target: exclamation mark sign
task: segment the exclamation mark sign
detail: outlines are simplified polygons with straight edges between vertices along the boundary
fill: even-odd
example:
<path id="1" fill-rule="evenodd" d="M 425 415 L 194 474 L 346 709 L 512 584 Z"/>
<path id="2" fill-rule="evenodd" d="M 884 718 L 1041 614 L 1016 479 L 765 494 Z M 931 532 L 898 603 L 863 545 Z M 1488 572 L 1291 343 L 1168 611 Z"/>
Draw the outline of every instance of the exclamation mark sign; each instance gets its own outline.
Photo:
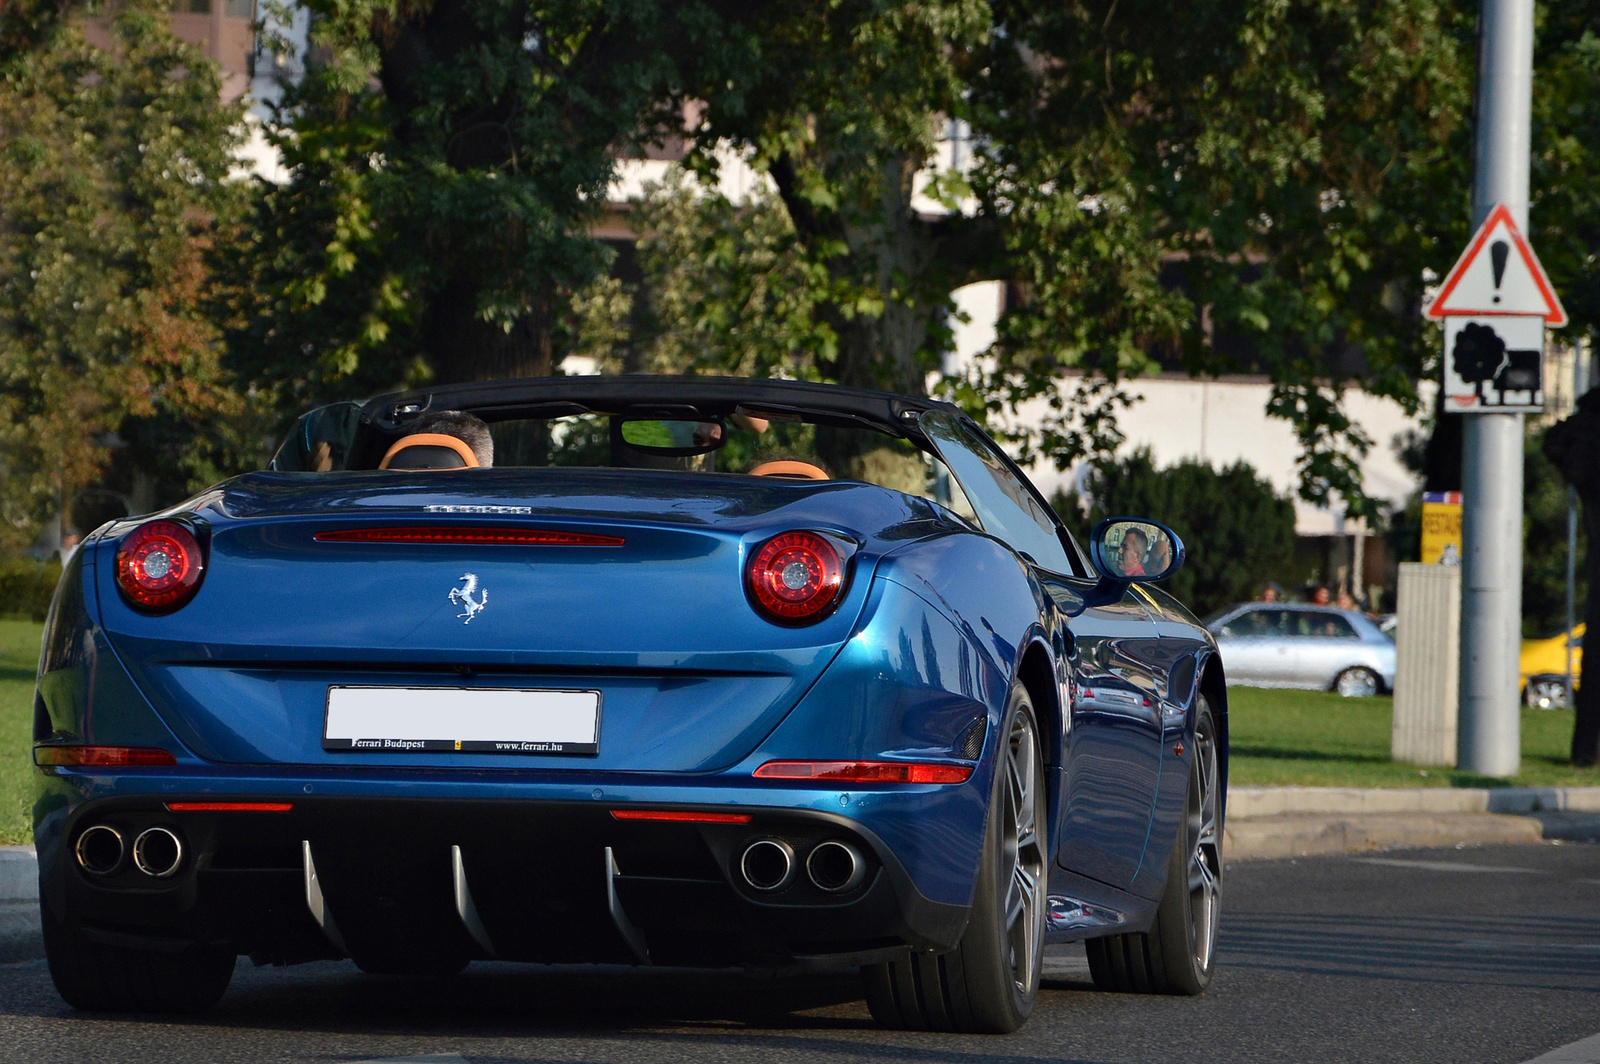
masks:
<path id="1" fill-rule="evenodd" d="M 1501 303 L 1501 297 L 1498 292 L 1503 280 L 1510 250 L 1509 242 L 1502 240 L 1496 240 L 1491 245 L 1490 249 L 1494 283 L 1496 291 L 1491 300 L 1496 304 Z"/>

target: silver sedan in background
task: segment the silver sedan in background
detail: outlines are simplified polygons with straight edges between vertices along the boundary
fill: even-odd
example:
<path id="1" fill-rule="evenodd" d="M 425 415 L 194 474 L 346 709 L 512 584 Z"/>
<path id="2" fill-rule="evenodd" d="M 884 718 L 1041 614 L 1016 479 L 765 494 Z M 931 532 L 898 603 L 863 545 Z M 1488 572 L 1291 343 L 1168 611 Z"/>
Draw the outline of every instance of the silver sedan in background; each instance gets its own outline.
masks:
<path id="1" fill-rule="evenodd" d="M 1371 696 L 1392 690 L 1396 666 L 1394 641 L 1363 614 L 1324 606 L 1252 603 L 1231 608 L 1213 617 L 1206 626 L 1216 637 L 1229 682 L 1247 686 L 1304 688 L 1335 691 L 1344 696 Z"/>

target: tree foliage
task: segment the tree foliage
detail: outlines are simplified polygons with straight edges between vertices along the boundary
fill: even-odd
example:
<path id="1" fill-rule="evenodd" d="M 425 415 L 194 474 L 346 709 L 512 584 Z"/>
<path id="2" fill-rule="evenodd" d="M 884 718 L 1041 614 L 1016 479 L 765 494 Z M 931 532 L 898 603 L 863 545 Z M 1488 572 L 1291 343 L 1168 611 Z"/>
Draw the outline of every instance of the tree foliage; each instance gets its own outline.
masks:
<path id="1" fill-rule="evenodd" d="M 133 1 L 106 23 L 112 49 L 93 47 L 74 21 L 28 22 L 34 46 L 0 58 L 0 471 L 0 542 L 16 546 L 32 540 L 40 523 L 101 473 L 116 452 L 166 482 L 166 495 L 212 479 L 237 440 L 242 403 L 220 366 L 219 333 L 206 309 L 210 280 L 204 254 L 235 217 L 236 191 L 229 181 L 240 111 L 222 105 L 216 66 L 172 35 L 162 7 Z M 21 32 L 7 20 L 5 34 Z"/>
<path id="2" fill-rule="evenodd" d="M 1088 526 L 1112 516 L 1156 514 L 1178 534 L 1190 551 L 1185 567 L 1163 587 L 1202 616 L 1227 606 L 1254 598 L 1264 583 L 1282 579 L 1292 560 L 1295 541 L 1295 516 L 1293 502 L 1274 493 L 1271 485 L 1243 460 L 1220 470 L 1189 459 L 1164 469 L 1156 469 L 1148 449 L 1140 449 L 1122 458 L 1102 458 L 1092 463 L 1086 487 Z"/>

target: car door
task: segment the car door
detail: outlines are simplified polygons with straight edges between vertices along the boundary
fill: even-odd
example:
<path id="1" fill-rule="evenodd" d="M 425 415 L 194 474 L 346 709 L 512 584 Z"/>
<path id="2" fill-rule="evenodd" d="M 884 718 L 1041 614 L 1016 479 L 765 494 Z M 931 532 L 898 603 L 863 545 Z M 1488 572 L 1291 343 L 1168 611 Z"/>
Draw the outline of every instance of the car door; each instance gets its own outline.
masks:
<path id="1" fill-rule="evenodd" d="M 1068 551 L 1065 531 L 1033 489 L 997 451 L 953 416 L 936 413 L 923 416 L 923 425 L 968 498 L 984 530 L 1001 539 L 1036 565 L 1041 585 L 1067 620 L 1074 641 L 1072 693 L 1063 723 L 1063 754 L 1053 789 L 1057 800 L 1058 860 L 1067 869 L 1122 888 L 1130 886 L 1139 866 L 1152 815 L 1159 776 L 1162 725 L 1157 678 L 1151 664 L 1158 635 L 1155 623 L 1131 588 L 1116 602 L 1085 608 L 1086 595 L 1096 582 Z"/>
<path id="2" fill-rule="evenodd" d="M 1340 671 L 1357 663 L 1362 651 L 1362 642 L 1354 627 L 1338 610 L 1298 610 L 1295 615 L 1297 636 L 1295 640 L 1296 685 L 1321 689 L 1329 688 Z"/>
<path id="3" fill-rule="evenodd" d="M 1270 606 L 1253 606 L 1225 622 L 1217 631 L 1219 650 L 1230 681 L 1245 685 L 1278 686 L 1294 684 L 1297 676 L 1296 637 L 1297 630 L 1292 611 Z"/>

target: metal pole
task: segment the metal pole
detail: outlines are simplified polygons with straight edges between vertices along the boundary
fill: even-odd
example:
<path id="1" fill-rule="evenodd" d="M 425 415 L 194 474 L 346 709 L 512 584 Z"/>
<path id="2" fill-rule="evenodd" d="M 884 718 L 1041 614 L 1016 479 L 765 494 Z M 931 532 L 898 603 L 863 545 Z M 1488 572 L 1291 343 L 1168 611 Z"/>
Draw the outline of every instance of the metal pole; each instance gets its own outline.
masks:
<path id="1" fill-rule="evenodd" d="M 1464 415 L 1462 640 L 1458 767 L 1486 776 L 1512 776 L 1520 770 L 1520 716 L 1518 699 L 1522 553 L 1523 419 L 1521 414 L 1484 413 Z M 1474 227 L 1499 203 L 1506 204 L 1520 230 L 1527 232 L 1533 39 L 1533 0 L 1481 0 L 1473 198 Z"/>
<path id="2" fill-rule="evenodd" d="M 1575 584 L 1576 566 L 1575 562 L 1577 533 L 1578 501 L 1575 489 L 1569 485 L 1566 490 L 1567 510 L 1567 534 L 1565 614 L 1566 632 L 1565 649 L 1566 653 L 1565 675 L 1566 706 L 1571 707 L 1575 705 L 1572 633 L 1575 626 Z"/>

